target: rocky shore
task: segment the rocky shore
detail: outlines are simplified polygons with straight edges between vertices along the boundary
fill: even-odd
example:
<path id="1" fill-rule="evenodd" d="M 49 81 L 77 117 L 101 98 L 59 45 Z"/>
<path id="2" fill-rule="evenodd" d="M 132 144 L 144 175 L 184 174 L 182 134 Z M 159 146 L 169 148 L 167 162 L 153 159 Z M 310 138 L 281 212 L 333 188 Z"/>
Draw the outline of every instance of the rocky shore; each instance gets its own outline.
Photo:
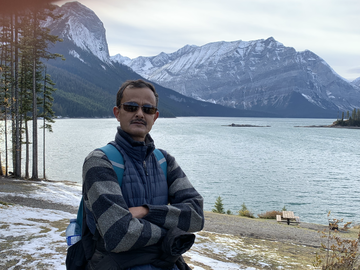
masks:
<path id="1" fill-rule="evenodd" d="M 205 226 L 203 232 L 198 234 L 198 244 L 192 248 L 193 252 L 186 257 L 189 262 L 193 262 L 194 269 L 217 269 L 199 263 L 201 256 L 210 257 L 214 260 L 230 263 L 238 263 L 251 267 L 243 269 L 274 269 L 261 266 L 264 265 L 280 265 L 285 269 L 309 269 L 310 262 L 321 245 L 322 240 L 319 231 L 328 230 L 328 226 L 306 223 L 294 224 L 278 223 L 274 220 L 254 219 L 237 216 L 205 212 Z M 46 182 L 38 182 L 12 179 L 0 177 L 0 213 L 2 217 L 4 212 L 15 211 L 24 211 L 28 212 L 35 211 L 50 211 L 59 217 L 57 222 L 49 221 L 50 229 L 55 228 L 56 237 L 64 238 L 64 231 L 68 223 L 68 218 L 76 215 L 78 202 L 81 195 L 81 188 L 79 184 L 72 183 Z M 14 255 L 14 250 L 19 249 L 29 236 L 31 242 L 32 236 L 25 232 L 20 242 L 0 232 L 0 247 L 2 247 L 0 258 L 8 258 L 9 253 Z M 66 246 L 62 240 L 53 240 L 54 248 L 64 259 L 66 252 Z M 0 223 L 0 227 L 11 230 L 12 224 L 3 219 Z M 30 218 L 29 220 L 45 223 L 46 219 L 40 215 L 39 217 Z M 213 245 L 214 252 L 208 252 L 209 248 L 204 249 L 204 245 Z M 289 257 L 292 253 L 292 260 L 283 261 L 283 257 Z M 219 256 L 220 245 L 223 249 L 223 256 Z M 237 243 L 230 251 L 231 241 Z M 20 259 L 13 259 L 14 263 L 19 263 Z M 25 224 L 19 224 L 23 226 L 18 230 L 23 231 Z M 344 233 L 340 236 L 346 237 L 351 236 Z M 229 256 L 229 252 L 234 254 L 231 260 Z M 220 269 L 241 269 L 229 267 Z M 273 258 L 275 253 L 277 257 L 275 263 Z M 300 265 L 307 259 L 305 266 Z M 51 261 L 54 255 L 48 255 Z M 47 269 L 65 269 L 50 267 Z M 260 248 L 262 255 L 257 254 Z M 46 226 L 40 223 L 39 227 Z M 255 252 L 258 257 L 254 258 Z M 224 241 L 225 237 L 230 239 Z M 240 251 L 239 246 L 243 246 Z M 20 251 L 18 256 L 22 256 Z"/>
<path id="2" fill-rule="evenodd" d="M 288 225 L 284 223 L 279 224 L 275 220 L 255 219 L 247 218 L 234 215 L 226 215 L 209 212 L 205 212 L 206 220 L 204 230 L 212 232 L 230 234 L 260 239 L 264 239 L 283 242 L 300 244 L 315 247 L 320 247 L 320 239 L 318 231 L 328 228 L 327 226 L 300 222 L 299 226 L 292 224 Z M 21 205 L 34 208 L 58 210 L 71 213 L 75 215 L 77 212 L 77 207 L 72 205 L 37 199 L 30 196 L 23 196 L 23 194 L 35 192 L 39 186 L 44 185 L 42 182 L 26 181 L 19 180 L 15 181 L 11 179 L 2 177 L 0 180 L 0 201 L 6 203 Z M 67 183 L 71 185 L 74 183 Z"/>

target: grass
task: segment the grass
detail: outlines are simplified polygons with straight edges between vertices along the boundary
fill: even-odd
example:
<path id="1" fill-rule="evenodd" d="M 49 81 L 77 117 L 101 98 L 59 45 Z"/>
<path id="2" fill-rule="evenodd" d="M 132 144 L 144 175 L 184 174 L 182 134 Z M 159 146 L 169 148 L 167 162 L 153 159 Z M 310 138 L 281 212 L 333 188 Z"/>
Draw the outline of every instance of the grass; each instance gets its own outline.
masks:
<path id="1" fill-rule="evenodd" d="M 313 260 L 312 259 L 318 250 L 317 248 L 309 247 L 301 245 L 296 245 L 266 240 L 236 236 L 232 235 L 215 233 L 203 231 L 198 233 L 196 242 L 198 245 L 193 246 L 192 250 L 197 251 L 202 255 L 216 260 L 228 263 L 233 263 L 249 267 L 253 267 L 257 269 L 292 269 L 297 270 L 308 269 L 315 269 L 312 265 Z M 207 268 L 195 261 L 191 261 L 191 259 L 185 255 L 185 259 L 189 264 L 207 269 L 213 269 L 211 268 Z"/>
<path id="2" fill-rule="evenodd" d="M 315 259 L 313 265 L 323 270 L 360 270 L 360 261 L 359 248 L 360 232 L 358 228 L 349 229 L 351 222 L 347 222 L 341 229 L 339 223 L 343 223 L 343 220 L 333 219 L 329 219 L 329 229 L 319 232 L 324 240 L 321 245 L 322 245 L 322 249 L 316 254 Z M 349 233 L 348 237 L 345 239 L 340 236 L 341 233 L 338 231 Z M 330 211 L 327 216 L 330 217 Z M 354 233 L 357 232 L 357 235 Z"/>
<path id="3" fill-rule="evenodd" d="M 0 205 L 7 206 L 10 205 L 14 205 L 14 204 L 1 201 L 0 200 Z M 1 206 L 0 207 L 1 209 Z"/>
<path id="4" fill-rule="evenodd" d="M 283 212 L 274 210 L 272 211 L 268 211 L 264 213 L 258 214 L 258 217 L 264 219 L 276 219 L 276 215 L 282 215 L 282 213 Z"/>

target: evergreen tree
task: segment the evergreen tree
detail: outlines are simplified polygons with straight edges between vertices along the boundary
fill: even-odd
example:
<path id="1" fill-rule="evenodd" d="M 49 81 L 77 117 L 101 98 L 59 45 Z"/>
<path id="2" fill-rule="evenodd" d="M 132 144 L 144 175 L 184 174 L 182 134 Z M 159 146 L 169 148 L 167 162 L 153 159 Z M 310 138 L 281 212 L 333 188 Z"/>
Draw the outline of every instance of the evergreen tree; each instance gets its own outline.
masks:
<path id="1" fill-rule="evenodd" d="M 10 92 L 12 81 L 12 77 L 10 65 L 11 53 L 11 46 L 10 48 L 11 40 L 11 35 L 10 20 L 10 16 L 4 16 L 0 16 L 1 28 L 1 41 L 0 45 L 1 53 L 0 65 L 2 73 L 1 88 L 1 99 L 2 111 L 4 114 L 4 137 L 5 145 L 4 149 L 5 153 L 5 175 L 8 176 L 8 130 L 8 115 L 11 114 L 11 105 L 12 101 Z"/>
<path id="2" fill-rule="evenodd" d="M 32 37 L 29 41 L 30 47 L 32 51 L 32 116 L 33 122 L 32 130 L 33 132 L 32 137 L 33 141 L 32 146 L 32 166 L 32 179 L 38 179 L 38 136 L 37 132 L 38 104 L 39 100 L 41 104 L 41 98 L 39 99 L 38 95 L 42 90 L 42 74 L 44 66 L 42 64 L 41 60 L 55 59 L 62 56 L 59 54 L 54 54 L 47 51 L 47 48 L 58 41 L 62 41 L 56 36 L 50 34 L 50 29 L 41 27 L 40 24 L 41 20 L 45 20 L 49 17 L 56 19 L 56 18 L 51 12 L 52 9 L 48 6 L 49 9 L 35 9 L 31 10 L 31 28 L 29 29 Z"/>
<path id="3" fill-rule="evenodd" d="M 45 1 L 40 5 L 31 5 L 31 9 L 22 9 L 20 14 L 16 10 L 11 14 L 0 13 L 0 43 L 1 61 L 0 66 L 1 70 L 0 99 L 1 110 L 4 112 L 5 126 L 5 151 L 7 151 L 7 119 L 10 114 L 12 121 L 12 135 L 13 163 L 14 175 L 18 177 L 21 176 L 21 163 L 22 128 L 25 128 L 26 139 L 25 143 L 27 147 L 26 154 L 26 177 L 28 177 L 29 153 L 28 147 L 30 142 L 28 131 L 28 121 L 32 120 L 33 126 L 32 144 L 33 148 L 33 164 L 32 179 L 38 179 L 37 158 L 38 160 L 37 145 L 37 119 L 39 108 L 43 113 L 48 124 L 53 116 L 51 91 L 49 89 L 54 86 L 50 78 L 46 82 L 47 85 L 43 85 L 43 78 L 42 74 L 44 69 L 43 60 L 54 59 L 62 55 L 49 53 L 47 50 L 50 45 L 61 40 L 56 36 L 50 34 L 50 29 L 42 28 L 40 22 L 50 17 L 54 19 L 58 18 L 51 13 L 55 7 L 50 5 Z M 51 125 L 46 124 L 44 128 L 51 129 Z M 9 165 L 6 161 L 6 174 Z"/>
<path id="4" fill-rule="evenodd" d="M 354 108 L 352 112 L 352 119 L 355 120 L 356 120 L 356 114 L 357 116 L 356 111 L 356 109 Z"/>
<path id="5" fill-rule="evenodd" d="M 225 214 L 224 207 L 223 208 L 222 198 L 219 196 L 216 200 L 214 207 L 212 210 L 212 212 L 223 214 Z"/>
<path id="6" fill-rule="evenodd" d="M 46 69 L 45 67 L 45 72 L 43 88 L 43 95 L 42 112 L 39 116 L 43 117 L 43 126 L 41 127 L 43 130 L 43 178 L 46 179 L 45 162 L 45 148 L 46 144 L 45 135 L 45 131 L 47 130 L 52 133 L 52 127 L 50 123 L 54 123 L 54 120 L 55 114 L 52 108 L 52 106 L 54 99 L 52 95 L 52 93 L 57 90 L 54 88 L 55 84 L 51 79 L 49 74 L 46 73 Z"/>

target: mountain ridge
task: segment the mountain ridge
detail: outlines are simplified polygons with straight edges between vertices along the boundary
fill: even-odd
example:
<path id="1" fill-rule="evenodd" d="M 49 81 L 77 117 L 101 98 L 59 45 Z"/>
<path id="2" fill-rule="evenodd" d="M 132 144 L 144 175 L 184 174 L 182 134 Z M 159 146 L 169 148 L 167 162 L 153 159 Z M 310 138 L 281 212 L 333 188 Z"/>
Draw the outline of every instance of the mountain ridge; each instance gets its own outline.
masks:
<path id="1" fill-rule="evenodd" d="M 59 89 L 54 94 L 54 110 L 56 114 L 66 117 L 112 117 L 112 109 L 115 104 L 116 94 L 121 84 L 130 79 L 141 79 L 142 77 L 127 66 L 111 61 L 108 51 L 104 26 L 94 12 L 77 2 L 71 2 L 57 8 L 55 14 L 64 14 L 60 20 L 55 21 L 49 20 L 44 22 L 44 26 L 49 27 L 52 34 L 58 35 L 64 41 L 57 44 L 49 50 L 64 55 L 67 61 L 53 60 L 47 61 L 48 71 Z M 204 102 L 187 97 L 154 83 L 160 96 L 159 109 L 161 117 L 192 116 L 268 116 L 274 115 L 262 112 L 244 111 Z M 80 36 L 73 36 L 77 33 L 86 33 Z"/>
<path id="2" fill-rule="evenodd" d="M 250 109 L 255 109 L 263 111 L 279 112 L 286 109 L 287 105 L 279 102 L 292 96 L 292 92 L 300 93 L 308 102 L 316 106 L 326 114 L 336 115 L 338 111 L 350 110 L 360 107 L 360 88 L 344 79 L 338 74 L 320 57 L 308 50 L 297 52 L 293 47 L 286 47 L 271 36 L 270 38 L 251 41 L 244 41 L 240 40 L 229 42 L 222 41 L 209 43 L 202 46 L 186 46 L 173 53 L 167 54 L 162 53 L 156 56 L 131 59 L 122 58 L 121 63 L 127 65 L 147 79 L 154 81 L 166 87 L 170 87 L 182 94 L 203 100 L 235 108 Z M 297 115 L 297 111 L 287 113 L 287 116 Z M 313 112 L 309 111 L 308 116 Z"/>
<path id="3" fill-rule="evenodd" d="M 150 58 L 141 56 L 134 59 L 119 55 L 110 56 L 106 39 L 106 31 L 103 24 L 93 11 L 78 2 L 71 2 L 55 9 L 56 14 L 64 13 L 60 20 L 44 22 L 44 26 L 51 28 L 52 33 L 61 37 L 64 41 L 55 45 L 51 51 L 63 54 L 67 60 L 63 62 L 48 60 L 51 75 L 62 78 L 55 81 L 59 90 L 55 97 L 54 107 L 65 115 L 72 115 L 76 112 L 77 117 L 91 116 L 110 117 L 117 90 L 125 80 L 143 78 L 154 83 L 162 94 L 160 108 L 162 115 L 171 116 L 255 116 L 288 117 L 336 117 L 340 110 L 350 110 L 355 107 L 360 107 L 360 88 L 354 83 L 346 82 L 322 59 L 310 51 L 297 52 L 294 48 L 285 46 L 272 37 L 265 39 L 251 41 L 213 42 L 201 46 L 187 45 L 172 53 L 167 54 L 163 52 Z M 66 101 L 74 107 L 69 109 Z M 72 85 L 79 85 L 78 89 Z M 75 108 L 77 103 L 80 108 Z"/>

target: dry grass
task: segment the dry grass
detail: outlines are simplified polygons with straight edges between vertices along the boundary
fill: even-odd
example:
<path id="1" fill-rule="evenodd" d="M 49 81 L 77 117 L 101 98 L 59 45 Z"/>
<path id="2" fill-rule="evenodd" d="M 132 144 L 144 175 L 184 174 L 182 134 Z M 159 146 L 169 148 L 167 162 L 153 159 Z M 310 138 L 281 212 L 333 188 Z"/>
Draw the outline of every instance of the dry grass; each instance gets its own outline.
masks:
<path id="1" fill-rule="evenodd" d="M 315 269 L 312 265 L 314 256 L 319 249 L 300 245 L 288 244 L 275 241 L 264 240 L 209 232 L 204 231 L 197 234 L 196 245 L 193 246 L 192 251 L 197 252 L 203 256 L 227 263 L 231 263 L 239 265 L 237 269 L 241 269 L 240 266 L 248 267 L 252 267 L 256 269 L 292 269 L 296 270 L 311 269 Z M 185 256 L 186 261 L 191 265 L 201 267 L 205 269 L 216 269 L 214 268 L 206 268 L 203 264 L 196 261 L 192 261 L 189 257 Z"/>
<path id="2" fill-rule="evenodd" d="M 264 219 L 276 219 L 276 215 L 282 215 L 282 213 L 283 212 L 274 210 L 272 211 L 268 211 L 264 213 L 258 214 L 258 217 Z"/>
<path id="3" fill-rule="evenodd" d="M 322 247 L 321 251 L 316 254 L 315 259 L 313 265 L 323 270 L 360 270 L 359 249 L 360 231 L 357 229 L 350 229 L 351 222 L 345 223 L 341 229 L 339 223 L 343 223 L 343 220 L 333 219 L 329 220 L 329 229 L 319 232 L 325 243 L 322 243 Z M 339 230 L 346 233 L 350 233 L 348 238 L 345 239 L 339 236 L 340 233 Z M 357 237 L 354 237 L 355 232 L 357 232 Z M 330 211 L 328 215 L 330 215 Z"/>

